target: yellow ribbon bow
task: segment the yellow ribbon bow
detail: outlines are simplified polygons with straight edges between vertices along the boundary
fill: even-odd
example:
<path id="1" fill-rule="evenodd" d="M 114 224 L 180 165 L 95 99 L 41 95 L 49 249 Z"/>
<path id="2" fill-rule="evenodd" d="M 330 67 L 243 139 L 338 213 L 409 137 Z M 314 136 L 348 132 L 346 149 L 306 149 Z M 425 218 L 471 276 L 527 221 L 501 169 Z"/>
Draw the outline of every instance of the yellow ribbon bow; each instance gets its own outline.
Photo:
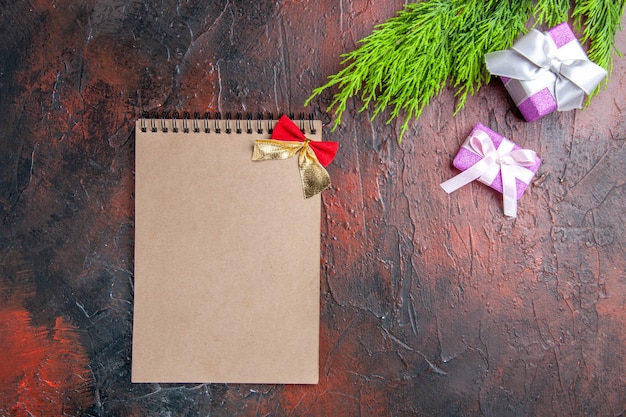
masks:
<path id="1" fill-rule="evenodd" d="M 281 160 L 290 158 L 298 154 L 298 161 L 303 190 L 305 198 L 309 198 L 319 193 L 330 186 L 331 182 L 329 174 L 319 161 L 315 153 L 309 145 L 311 139 L 305 139 L 304 142 L 296 141 L 272 140 L 255 140 L 252 160 L 256 161 L 265 160 Z"/>

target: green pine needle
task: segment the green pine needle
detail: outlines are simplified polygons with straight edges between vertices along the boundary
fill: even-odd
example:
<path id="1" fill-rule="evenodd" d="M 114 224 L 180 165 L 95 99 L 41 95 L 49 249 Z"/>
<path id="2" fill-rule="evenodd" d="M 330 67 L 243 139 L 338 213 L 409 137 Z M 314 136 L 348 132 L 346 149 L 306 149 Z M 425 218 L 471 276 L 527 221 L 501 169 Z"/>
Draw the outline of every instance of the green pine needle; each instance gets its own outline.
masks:
<path id="1" fill-rule="evenodd" d="M 583 36 L 580 43 L 590 42 L 589 50 L 587 52 L 589 59 L 604 68 L 610 73 L 613 69 L 612 54 L 614 52 L 621 57 L 621 52 L 616 49 L 615 44 L 615 38 L 617 29 L 621 29 L 621 17 L 624 11 L 626 1 L 606 0 L 578 0 L 571 15 L 575 20 L 575 26 L 579 31 L 584 25 Z M 592 95 L 599 93 L 599 88 L 597 88 Z"/>
<path id="2" fill-rule="evenodd" d="M 464 106 L 468 95 L 472 95 L 485 83 L 489 81 L 489 75 L 484 69 L 484 55 L 489 52 L 508 48 L 521 33 L 526 31 L 525 26 L 532 8 L 532 1 L 503 2 L 499 1 L 490 1 L 486 2 L 465 2 L 467 4 L 459 25 L 457 25 L 450 42 L 453 46 L 453 54 L 454 60 L 449 74 L 452 87 L 457 87 L 457 112 Z"/>
<path id="3" fill-rule="evenodd" d="M 359 48 L 341 56 L 343 68 L 336 74 L 330 76 L 326 84 L 313 90 L 305 105 L 331 87 L 337 91 L 326 111 L 335 111 L 334 130 L 338 127 L 349 100 L 358 96 L 363 104 L 359 112 L 372 108 L 372 120 L 384 110 L 391 109 L 388 123 L 397 118 L 404 118 L 398 141 L 402 140 L 411 120 L 419 118 L 425 108 L 448 84 L 456 89 L 457 111 L 463 108 L 469 95 L 475 94 L 491 77 L 484 67 L 484 55 L 489 52 L 509 48 L 521 33 L 525 33 L 530 18 L 534 16 L 533 26 L 545 23 L 550 26 L 566 21 L 571 7 L 569 0 L 519 0 L 513 1 L 491 0 L 427 0 L 416 3 L 409 3 L 394 17 L 375 27 L 371 34 L 359 41 Z M 613 2 L 606 0 L 577 0 L 572 14 L 578 27 L 585 26 L 583 42 L 590 41 L 589 58 L 609 71 L 612 67 L 612 53 L 615 49 L 615 37 L 626 0 Z"/>
<path id="4" fill-rule="evenodd" d="M 533 14 L 536 16 L 536 24 L 545 23 L 550 27 L 555 26 L 563 22 L 568 20 L 570 8 L 571 7 L 570 0 L 544 0 L 536 2 Z"/>

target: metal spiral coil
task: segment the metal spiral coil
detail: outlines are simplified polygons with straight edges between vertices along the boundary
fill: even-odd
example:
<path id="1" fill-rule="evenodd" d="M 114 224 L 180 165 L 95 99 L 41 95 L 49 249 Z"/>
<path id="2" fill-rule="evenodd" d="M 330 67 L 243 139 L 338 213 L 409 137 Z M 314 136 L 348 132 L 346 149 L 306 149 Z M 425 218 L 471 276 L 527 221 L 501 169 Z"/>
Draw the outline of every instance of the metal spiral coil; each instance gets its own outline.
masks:
<path id="1" fill-rule="evenodd" d="M 140 121 L 140 128 L 142 132 L 150 131 L 155 132 L 190 133 L 238 134 L 257 134 L 272 133 L 275 122 L 273 113 L 265 113 L 260 112 L 256 114 L 238 112 L 234 114 L 228 112 L 222 117 L 222 112 L 206 112 L 202 114 L 198 112 L 191 113 L 184 111 L 181 115 L 178 111 L 174 111 L 170 114 L 164 111 L 160 113 L 156 112 L 143 112 Z M 300 113 L 297 120 L 292 113 L 287 116 L 295 122 L 303 133 L 316 134 L 313 114 Z"/>

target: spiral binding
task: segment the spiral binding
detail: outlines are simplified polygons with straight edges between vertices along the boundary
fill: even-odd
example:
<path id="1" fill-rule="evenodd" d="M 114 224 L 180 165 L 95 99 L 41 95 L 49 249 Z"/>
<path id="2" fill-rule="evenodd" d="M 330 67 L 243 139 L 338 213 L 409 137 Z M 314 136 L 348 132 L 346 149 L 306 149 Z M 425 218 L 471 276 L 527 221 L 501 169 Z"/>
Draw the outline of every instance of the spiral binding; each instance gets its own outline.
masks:
<path id="1" fill-rule="evenodd" d="M 229 111 L 222 117 L 221 112 L 201 114 L 195 111 L 192 118 L 190 113 L 185 111 L 181 115 L 175 110 L 170 116 L 166 111 L 160 114 L 144 112 L 140 120 L 140 128 L 142 132 L 150 131 L 155 132 L 159 131 L 166 132 L 171 131 L 175 133 L 209 133 L 213 132 L 219 134 L 223 131 L 227 134 L 262 134 L 266 132 L 271 134 L 276 121 L 272 113 L 265 115 L 259 112 L 256 116 L 252 113 L 245 113 L 245 119 L 243 113 L 235 113 L 234 119 Z M 300 113 L 297 120 L 292 113 L 287 116 L 297 124 L 303 133 L 316 134 L 313 114 Z"/>

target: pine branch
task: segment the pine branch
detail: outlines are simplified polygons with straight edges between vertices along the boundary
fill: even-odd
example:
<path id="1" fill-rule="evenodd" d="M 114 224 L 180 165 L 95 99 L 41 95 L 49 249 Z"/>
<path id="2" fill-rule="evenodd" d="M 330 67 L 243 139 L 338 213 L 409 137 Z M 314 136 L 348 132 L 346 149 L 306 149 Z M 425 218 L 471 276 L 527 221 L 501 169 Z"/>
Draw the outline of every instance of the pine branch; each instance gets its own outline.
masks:
<path id="1" fill-rule="evenodd" d="M 572 15 L 575 20 L 575 25 L 578 30 L 584 26 L 583 35 L 580 43 L 590 42 L 590 46 L 587 53 L 590 60 L 606 69 L 610 74 L 613 68 L 612 53 L 615 52 L 618 56 L 622 56 L 621 52 L 615 47 L 615 38 L 618 29 L 621 29 L 621 17 L 624 12 L 626 0 L 580 0 L 576 2 Z M 598 87 L 591 96 L 596 95 L 599 91 Z"/>
<path id="2" fill-rule="evenodd" d="M 456 11 L 455 1 L 432 1 L 409 4 L 393 18 L 376 27 L 373 33 L 360 41 L 361 45 L 358 49 L 342 56 L 345 67 L 336 74 L 331 76 L 326 84 L 314 90 L 312 96 L 306 101 L 305 105 L 328 88 L 338 86 L 339 90 L 327 110 L 335 109 L 336 118 L 333 130 L 339 125 L 348 100 L 361 92 L 360 97 L 364 106 L 358 111 L 363 111 L 373 104 L 373 118 L 387 107 L 392 107 L 391 120 L 403 110 L 407 113 L 405 124 L 408 128 L 408 122 L 411 117 L 418 118 L 432 97 L 440 93 L 448 77 L 451 59 L 447 43 L 447 37 L 452 17 Z"/>
<path id="3" fill-rule="evenodd" d="M 455 113 L 464 107 L 468 95 L 472 95 L 485 83 L 491 78 L 484 68 L 484 55 L 489 52 L 508 48 L 521 33 L 526 31 L 525 26 L 532 9 L 532 1 L 503 2 L 495 0 L 486 2 L 482 1 L 466 2 L 465 12 L 459 16 L 461 22 L 454 33 L 450 43 L 454 45 L 453 52 L 454 62 L 451 69 L 450 76 L 452 86 L 457 88 L 457 108 Z"/>
<path id="4" fill-rule="evenodd" d="M 398 141 L 401 141 L 412 119 L 418 119 L 432 98 L 440 94 L 449 82 L 456 90 L 457 112 L 465 105 L 468 95 L 472 95 L 491 78 L 484 67 L 484 55 L 489 52 L 506 49 L 524 32 L 531 16 L 536 17 L 533 26 L 545 23 L 550 27 L 567 20 L 571 6 L 569 0 L 519 0 L 513 1 L 491 0 L 426 0 L 416 3 L 409 3 L 394 17 L 375 27 L 371 34 L 359 41 L 359 48 L 341 56 L 343 69 L 328 78 L 327 83 L 313 90 L 305 105 L 328 89 L 338 89 L 326 110 L 335 112 L 334 130 L 338 127 L 349 100 L 358 96 L 363 104 L 359 112 L 372 108 L 372 120 L 384 110 L 391 109 L 387 124 L 394 119 L 404 117 Z M 615 37 L 626 0 L 577 0 L 572 15 L 580 25 L 585 22 L 584 41 L 590 40 L 589 58 L 610 71 L 612 63 L 612 53 L 615 49 Z"/>

